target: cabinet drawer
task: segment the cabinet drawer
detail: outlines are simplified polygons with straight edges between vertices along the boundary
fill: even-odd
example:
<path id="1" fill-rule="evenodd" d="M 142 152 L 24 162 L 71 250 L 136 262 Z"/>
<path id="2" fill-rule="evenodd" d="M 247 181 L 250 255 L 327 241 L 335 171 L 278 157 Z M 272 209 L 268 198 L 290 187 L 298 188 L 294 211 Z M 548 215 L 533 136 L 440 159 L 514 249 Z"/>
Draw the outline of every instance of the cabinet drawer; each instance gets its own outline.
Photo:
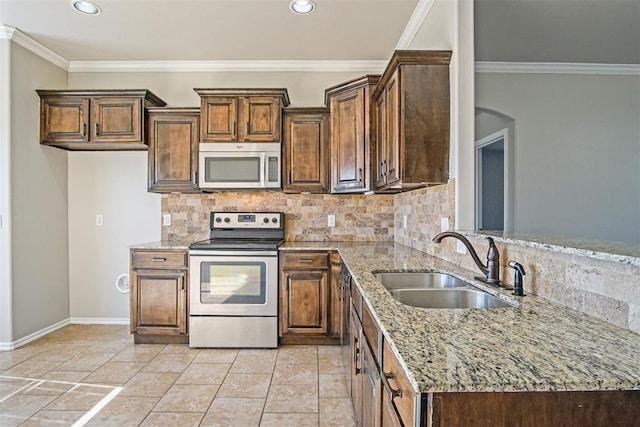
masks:
<path id="1" fill-rule="evenodd" d="M 383 391 L 391 400 L 393 405 L 399 414 L 405 426 L 414 426 L 414 411 L 415 393 L 395 356 L 391 350 L 388 343 L 384 341 L 383 350 L 383 365 L 382 374 L 384 377 L 383 382 L 384 384 Z"/>
<path id="2" fill-rule="evenodd" d="M 281 268 L 284 270 L 293 270 L 328 269 L 330 264 L 330 252 L 293 252 L 283 251 L 281 254 Z"/>
<path id="3" fill-rule="evenodd" d="M 131 264 L 133 269 L 138 269 L 142 268 L 149 269 L 165 269 L 169 268 L 182 269 L 186 269 L 188 265 L 188 251 L 175 251 L 153 250 L 131 250 Z"/>
<path id="4" fill-rule="evenodd" d="M 378 365 L 380 365 L 382 346 L 382 336 L 375 321 L 366 304 L 362 303 L 362 320 L 363 330 L 367 340 L 372 350 L 373 355 Z"/>

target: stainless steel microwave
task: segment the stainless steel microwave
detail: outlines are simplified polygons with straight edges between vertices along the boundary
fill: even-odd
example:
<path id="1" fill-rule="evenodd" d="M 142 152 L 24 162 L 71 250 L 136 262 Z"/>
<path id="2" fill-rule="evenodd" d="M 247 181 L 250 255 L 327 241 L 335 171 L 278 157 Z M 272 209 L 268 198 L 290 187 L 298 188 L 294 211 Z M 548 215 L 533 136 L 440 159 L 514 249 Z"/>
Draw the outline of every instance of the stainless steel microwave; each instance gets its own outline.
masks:
<path id="1" fill-rule="evenodd" d="M 281 189 L 281 143 L 199 143 L 199 188 L 206 191 L 212 191 L 220 189 Z"/>

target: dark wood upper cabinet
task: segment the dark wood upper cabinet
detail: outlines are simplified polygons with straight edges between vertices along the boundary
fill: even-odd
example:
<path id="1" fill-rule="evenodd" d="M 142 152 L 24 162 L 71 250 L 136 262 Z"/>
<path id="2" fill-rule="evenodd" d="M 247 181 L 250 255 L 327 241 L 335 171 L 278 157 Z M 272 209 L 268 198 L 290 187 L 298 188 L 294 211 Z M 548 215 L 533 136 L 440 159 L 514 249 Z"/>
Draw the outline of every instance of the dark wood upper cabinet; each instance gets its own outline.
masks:
<path id="1" fill-rule="evenodd" d="M 286 89 L 194 89 L 201 98 L 201 142 L 281 142 L 282 138 L 282 108 L 286 107 L 289 103 L 288 93 Z"/>
<path id="2" fill-rule="evenodd" d="M 451 51 L 395 51 L 373 95 L 377 108 L 376 119 L 376 190 L 399 191 L 422 187 L 428 185 L 446 183 L 449 177 L 450 101 L 449 69 Z"/>
<path id="3" fill-rule="evenodd" d="M 372 190 L 371 179 L 371 168 L 372 154 L 376 149 L 370 145 L 375 129 L 373 125 L 375 120 L 374 111 L 376 106 L 372 101 L 372 93 L 378 82 L 380 76 L 374 75 L 368 75 L 330 88 L 325 91 L 325 103 L 330 107 L 331 127 L 330 135 L 331 157 L 331 193 L 345 193 L 364 192 Z"/>
<path id="4" fill-rule="evenodd" d="M 148 164 L 148 188 L 149 192 L 164 193 L 178 192 L 183 193 L 193 193 L 200 192 L 197 181 L 200 108 L 148 108 L 148 139 L 149 143 Z"/>
<path id="5" fill-rule="evenodd" d="M 329 186 L 329 108 L 289 108 L 284 111 L 284 140 L 283 191 L 287 193 L 327 193 Z"/>
<path id="6" fill-rule="evenodd" d="M 163 101 L 148 90 L 37 90 L 40 100 L 40 144 L 71 150 L 147 150 L 145 130 L 146 108 L 166 105 Z"/>

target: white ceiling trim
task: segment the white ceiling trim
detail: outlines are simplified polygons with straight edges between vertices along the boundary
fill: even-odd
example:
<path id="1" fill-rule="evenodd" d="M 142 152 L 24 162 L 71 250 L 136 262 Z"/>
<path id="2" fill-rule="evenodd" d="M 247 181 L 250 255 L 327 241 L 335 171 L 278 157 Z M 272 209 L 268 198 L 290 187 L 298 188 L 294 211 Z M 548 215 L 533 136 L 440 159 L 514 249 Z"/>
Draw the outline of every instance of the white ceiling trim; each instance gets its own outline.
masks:
<path id="1" fill-rule="evenodd" d="M 309 60 L 287 61 L 281 61 L 71 61 L 68 71 L 73 72 L 230 72 L 327 72 L 363 72 L 367 73 L 382 72 L 387 65 L 387 61 L 333 61 L 321 60 L 315 61 Z"/>
<path id="2" fill-rule="evenodd" d="M 407 49 L 415 37 L 426 17 L 435 3 L 435 0 L 419 0 L 401 36 L 396 45 L 396 50 L 402 50 Z"/>
<path id="3" fill-rule="evenodd" d="M 63 69 L 68 71 L 70 62 L 55 52 L 28 36 L 16 28 L 5 25 L 0 25 L 0 39 L 8 39 L 55 65 Z"/>
<path id="4" fill-rule="evenodd" d="M 475 64 L 475 73 L 503 73 L 526 74 L 572 74 L 595 75 L 640 75 L 640 64 L 601 64 L 579 63 L 536 63 L 514 62 L 500 62 L 478 61 Z"/>

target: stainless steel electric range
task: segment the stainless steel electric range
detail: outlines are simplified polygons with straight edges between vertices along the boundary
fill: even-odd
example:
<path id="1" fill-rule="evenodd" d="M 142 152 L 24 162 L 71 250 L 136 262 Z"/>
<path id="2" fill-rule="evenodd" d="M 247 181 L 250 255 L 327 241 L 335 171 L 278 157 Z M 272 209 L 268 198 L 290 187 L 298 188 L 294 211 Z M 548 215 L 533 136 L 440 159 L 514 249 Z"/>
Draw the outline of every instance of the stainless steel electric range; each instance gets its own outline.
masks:
<path id="1" fill-rule="evenodd" d="M 211 238 L 191 244 L 189 252 L 189 283 L 190 287 L 189 330 L 189 347 L 277 348 L 278 343 L 278 248 L 284 240 L 284 213 L 262 213 L 212 212 L 210 219 Z"/>

